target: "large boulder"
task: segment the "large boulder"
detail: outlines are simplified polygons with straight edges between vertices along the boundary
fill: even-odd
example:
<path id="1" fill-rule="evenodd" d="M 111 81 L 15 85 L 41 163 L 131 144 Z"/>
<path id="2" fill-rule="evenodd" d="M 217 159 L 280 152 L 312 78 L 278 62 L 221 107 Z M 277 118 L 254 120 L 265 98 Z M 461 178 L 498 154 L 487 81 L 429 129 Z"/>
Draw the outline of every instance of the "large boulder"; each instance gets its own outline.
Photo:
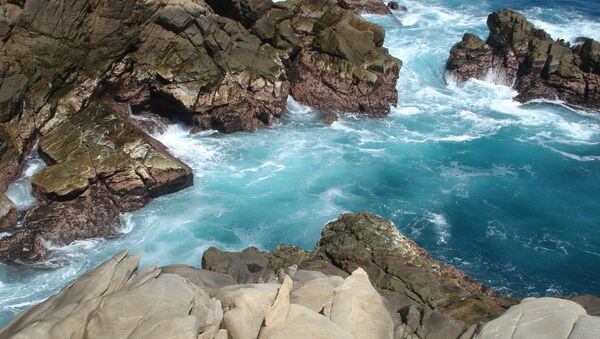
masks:
<path id="1" fill-rule="evenodd" d="M 465 34 L 462 40 L 452 48 L 447 64 L 448 74 L 457 81 L 462 82 L 471 78 L 482 79 L 494 76 L 496 80 L 508 85 L 514 84 L 519 93 L 515 99 L 522 102 L 534 99 L 559 99 L 575 105 L 596 109 L 600 108 L 600 44 L 592 39 L 584 39 L 584 44 L 573 46 L 562 40 L 553 40 L 549 34 L 542 30 L 538 29 L 521 14 L 510 9 L 504 9 L 489 15 L 487 22 L 490 33 L 486 42 L 471 34 Z"/>
<path id="2" fill-rule="evenodd" d="M 496 338 L 513 338 L 517 339 L 532 338 L 576 339 L 597 338 L 600 333 L 600 318 L 587 315 L 585 309 L 576 303 L 568 300 L 553 298 L 526 298 L 518 305 L 512 307 L 500 317 L 484 325 L 478 333 L 475 338 L 479 339 Z"/>
<path id="3" fill-rule="evenodd" d="M 11 231 L 15 229 L 17 224 L 17 212 L 15 204 L 5 195 L 0 192 L 0 233 L 2 232 Z"/>

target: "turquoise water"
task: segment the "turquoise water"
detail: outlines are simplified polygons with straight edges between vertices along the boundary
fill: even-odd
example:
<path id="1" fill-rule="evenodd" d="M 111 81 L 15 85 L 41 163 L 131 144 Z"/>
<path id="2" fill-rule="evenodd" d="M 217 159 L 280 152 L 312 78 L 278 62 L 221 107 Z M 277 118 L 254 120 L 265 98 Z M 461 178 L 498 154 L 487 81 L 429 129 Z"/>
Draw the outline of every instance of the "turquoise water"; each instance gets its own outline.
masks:
<path id="1" fill-rule="evenodd" d="M 237 251 L 251 245 L 268 250 L 280 243 L 290 243 L 312 249 L 324 224 L 343 212 L 369 210 L 393 220 L 400 230 L 426 248 L 435 257 L 459 267 L 476 279 L 514 296 L 600 292 L 600 116 L 553 102 L 538 102 L 521 105 L 510 100 L 516 93 L 509 87 L 476 80 L 459 87 L 445 81 L 444 66 L 450 48 L 467 30 L 486 36 L 485 18 L 491 9 L 499 9 L 506 1 L 405 1 L 411 12 L 392 18 L 368 15 L 367 19 L 383 25 L 387 32 L 386 46 L 405 63 L 398 86 L 400 102 L 387 119 L 369 119 L 348 114 L 330 126 L 320 122 L 316 112 L 291 100 L 282 124 L 253 133 L 232 134 L 206 133 L 190 135 L 185 127 L 175 125 L 158 138 L 195 170 L 195 187 L 155 200 L 142 210 L 123 216 L 124 236 L 118 239 L 82 241 L 56 250 L 54 257 L 44 265 L 17 268 L 0 265 L 0 324 L 6 323 L 17 313 L 42 300 L 123 247 L 145 252 L 143 264 L 186 263 L 199 266 L 202 252 L 210 246 Z M 533 22 L 555 36 L 573 40 L 583 34 L 600 40 L 600 5 L 587 2 L 508 1 L 511 6 L 524 11 Z M 42 166 L 34 156 L 25 177 L 10 188 L 9 194 L 23 210 L 32 204 L 26 178 Z"/>

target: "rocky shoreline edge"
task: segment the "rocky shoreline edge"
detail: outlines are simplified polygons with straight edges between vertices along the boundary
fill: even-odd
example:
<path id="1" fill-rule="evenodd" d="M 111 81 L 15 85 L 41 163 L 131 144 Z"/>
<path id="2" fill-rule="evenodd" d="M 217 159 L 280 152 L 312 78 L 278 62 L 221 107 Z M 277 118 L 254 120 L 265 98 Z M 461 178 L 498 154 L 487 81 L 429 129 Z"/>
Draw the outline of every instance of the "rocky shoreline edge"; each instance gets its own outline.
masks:
<path id="1" fill-rule="evenodd" d="M 129 256 L 126 249 L 85 274 L 58 293 L 20 315 L 0 331 L 0 338 L 219 338 L 417 338 L 421 339 L 478 338 L 596 338 L 600 330 L 600 299 L 590 296 L 571 297 L 572 300 L 553 298 L 528 298 L 521 301 L 506 297 L 470 279 L 463 273 L 429 257 L 426 251 L 400 233 L 393 223 L 369 212 L 342 215 L 326 225 L 314 250 L 309 252 L 297 247 L 282 245 L 270 252 L 262 252 L 253 247 L 236 253 L 210 248 L 202 256 L 202 268 L 181 265 L 138 267 L 141 254 Z"/>

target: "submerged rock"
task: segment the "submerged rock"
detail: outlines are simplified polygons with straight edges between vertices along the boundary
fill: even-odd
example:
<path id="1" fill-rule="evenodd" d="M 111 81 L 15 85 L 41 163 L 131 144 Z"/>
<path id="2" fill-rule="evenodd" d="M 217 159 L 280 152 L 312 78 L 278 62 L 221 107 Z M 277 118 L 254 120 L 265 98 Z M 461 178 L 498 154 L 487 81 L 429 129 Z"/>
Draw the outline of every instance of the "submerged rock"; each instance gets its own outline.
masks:
<path id="1" fill-rule="evenodd" d="M 523 102 L 534 99 L 563 100 L 571 104 L 596 109 L 600 109 L 600 44 L 592 39 L 585 39 L 581 45 L 572 46 L 563 40 L 553 40 L 549 34 L 542 30 L 538 29 L 521 14 L 510 9 L 505 9 L 489 15 L 487 22 L 490 34 L 486 42 L 471 34 L 465 34 L 461 42 L 457 43 L 451 50 L 447 65 L 450 76 L 460 82 L 473 78 L 480 79 L 492 77 L 506 85 L 514 85 L 519 93 L 515 100 Z"/>

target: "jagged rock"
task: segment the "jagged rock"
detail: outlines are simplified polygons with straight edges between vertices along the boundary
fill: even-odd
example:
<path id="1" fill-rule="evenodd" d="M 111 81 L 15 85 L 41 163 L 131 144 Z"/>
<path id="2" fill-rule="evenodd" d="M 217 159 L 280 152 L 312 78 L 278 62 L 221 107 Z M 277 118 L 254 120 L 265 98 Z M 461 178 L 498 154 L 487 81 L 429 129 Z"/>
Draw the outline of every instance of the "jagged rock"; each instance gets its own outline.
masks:
<path id="1" fill-rule="evenodd" d="M 275 281 L 280 282 L 283 277 L 277 271 L 283 270 L 299 281 L 310 280 L 314 278 L 302 278 L 304 270 L 319 271 L 329 276 L 334 275 L 344 278 L 361 266 L 368 273 L 372 283 L 384 297 L 388 299 L 397 311 L 409 305 L 418 305 L 426 309 L 435 309 L 447 316 L 470 325 L 482 321 L 487 321 L 500 315 L 509 307 L 514 304 L 515 300 L 502 296 L 480 283 L 475 282 L 458 269 L 444 264 L 428 256 L 426 251 L 400 233 L 392 223 L 369 213 L 343 214 L 338 220 L 326 225 L 315 249 L 309 254 L 297 248 L 284 260 L 288 267 L 294 265 L 298 268 L 297 276 L 281 265 L 282 246 L 270 253 L 251 248 L 241 253 L 229 253 L 211 249 L 203 256 L 203 268 L 226 274 L 233 274 L 239 282 Z M 320 305 L 309 303 L 309 308 L 318 308 Z"/>
<path id="2" fill-rule="evenodd" d="M 390 8 L 381 0 L 337 0 L 338 4 L 343 8 L 353 10 L 357 14 L 379 14 L 383 15 L 390 14 Z"/>
<path id="3" fill-rule="evenodd" d="M 233 19 L 242 22 L 246 27 L 250 27 L 255 21 L 271 9 L 273 3 L 269 0 L 207 0 L 207 4 L 219 15 Z"/>
<path id="4" fill-rule="evenodd" d="M 586 315 L 586 311 L 581 306 L 574 302 L 555 298 L 526 298 L 518 305 L 512 307 L 500 317 L 484 325 L 475 338 L 479 339 L 494 338 L 553 338 L 560 339 L 595 338 L 600 332 L 600 318 Z"/>
<path id="5" fill-rule="evenodd" d="M 98 182 L 107 187 L 109 195 L 121 211 L 129 211 L 142 207 L 150 198 L 177 191 L 191 185 L 193 178 L 191 168 L 168 154 L 164 146 L 132 125 L 126 118 L 104 103 L 94 103 L 85 109 L 74 114 L 41 137 L 39 144 L 40 152 L 51 164 L 36 174 L 32 179 L 32 184 L 36 193 L 44 199 L 62 201 L 72 199 L 86 190 L 91 184 Z"/>
<path id="6" fill-rule="evenodd" d="M 428 256 L 427 252 L 399 232 L 393 223 L 368 213 L 343 214 L 338 220 L 326 225 L 312 256 L 329 261 L 346 272 L 351 272 L 360 267 L 366 270 L 374 286 L 399 309 L 411 304 L 416 304 L 436 309 L 456 319 L 461 320 L 469 324 L 494 318 L 503 312 L 505 308 L 514 302 L 502 297 L 482 284 L 474 282 L 456 268 L 444 264 Z"/>
<path id="7" fill-rule="evenodd" d="M 534 99 L 560 99 L 572 104 L 596 109 L 600 108 L 600 48 L 600 44 L 592 39 L 586 39 L 582 44 L 571 47 L 569 43 L 562 40 L 555 41 L 544 31 L 536 28 L 521 14 L 509 9 L 489 14 L 487 22 L 490 34 L 485 43 L 472 34 L 465 34 L 462 40 L 452 48 L 447 64 L 448 73 L 459 82 L 465 81 L 471 78 L 483 79 L 489 74 L 500 78 L 501 82 L 508 85 L 514 84 L 519 94 L 515 99 L 522 102 Z"/>
<path id="8" fill-rule="evenodd" d="M 259 338 L 263 339 L 270 338 L 359 338 L 353 336 L 344 329 L 338 326 L 332 321 L 325 316 L 303 306 L 292 302 L 290 296 L 293 287 L 293 283 L 289 276 L 286 276 L 278 292 L 277 297 L 265 316 L 265 324 L 260 333 Z M 365 319 L 361 319 L 361 324 L 365 324 Z"/>
<path id="9" fill-rule="evenodd" d="M 15 229 L 17 225 L 17 212 L 15 204 L 5 195 L 0 192 L 0 233 L 2 232 L 11 231 Z"/>
<path id="10" fill-rule="evenodd" d="M 29 338 L 107 338 L 167 338 L 171 337 L 197 339 L 200 333 L 200 338 L 212 338 L 217 334 L 222 315 L 221 307 L 218 301 L 209 297 L 207 293 L 178 275 L 163 273 L 154 267 L 144 270 L 138 269 L 139 256 L 127 256 L 127 251 L 123 251 L 96 268 L 88 272 L 57 294 L 22 314 L 1 330 L 0 337 Z"/>
<path id="11" fill-rule="evenodd" d="M 394 335 L 394 325 L 392 317 L 386 308 L 382 298 L 373 287 L 370 282 L 367 274 L 363 269 L 358 268 L 339 286 L 335 290 L 335 295 L 333 299 L 330 319 L 335 323 L 349 332 L 356 338 L 387 338 L 392 339 Z"/>
<path id="12" fill-rule="evenodd" d="M 276 47 L 286 50 L 291 61 L 288 77 L 291 84 L 291 94 L 297 101 L 323 110 L 349 112 L 359 112 L 374 116 L 383 116 L 389 114 L 390 106 L 397 103 L 397 93 L 395 86 L 399 71 L 402 65 L 401 61 L 389 55 L 388 50 L 382 47 L 385 34 L 380 26 L 366 22 L 357 15 L 340 7 L 328 0 L 302 0 L 297 2 L 290 1 L 276 5 L 255 23 L 252 29 L 257 36 Z M 381 2 L 382 7 L 387 10 L 386 6 Z"/>
<path id="13" fill-rule="evenodd" d="M 245 250 L 240 253 L 222 252 L 212 246 L 204 252 L 202 259 L 202 267 L 208 270 L 228 275 L 234 278 L 237 282 L 242 284 L 247 283 L 257 283 L 277 280 L 275 273 L 271 268 L 268 258 L 256 248 L 252 247 Z"/>

